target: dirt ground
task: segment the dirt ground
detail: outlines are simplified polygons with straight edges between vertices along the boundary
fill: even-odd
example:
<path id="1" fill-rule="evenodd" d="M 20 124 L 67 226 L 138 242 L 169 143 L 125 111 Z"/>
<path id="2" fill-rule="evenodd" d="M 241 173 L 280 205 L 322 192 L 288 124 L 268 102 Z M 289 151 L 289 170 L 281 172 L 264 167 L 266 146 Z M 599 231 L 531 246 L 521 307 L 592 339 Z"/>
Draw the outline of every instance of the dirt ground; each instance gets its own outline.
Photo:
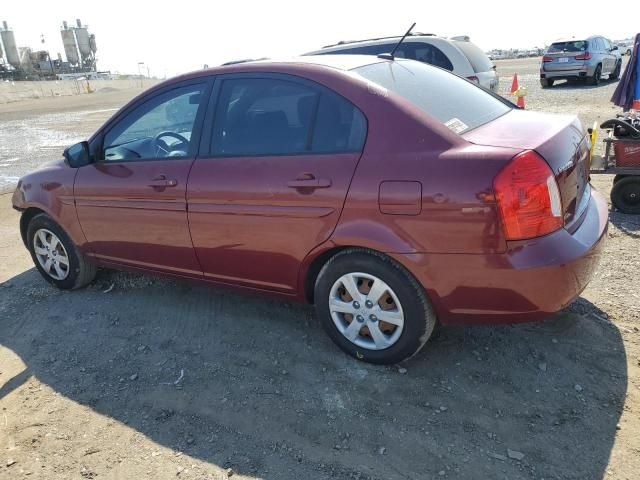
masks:
<path id="1" fill-rule="evenodd" d="M 382 367 L 360 363 L 342 354 L 321 331 L 310 307 L 144 276 L 102 271 L 94 285 L 73 293 L 57 291 L 40 278 L 19 238 L 17 213 L 10 209 L 10 194 L 0 196 L 0 479 L 209 479 L 238 478 L 278 480 L 319 479 L 637 479 L 640 466 L 640 217 L 611 212 L 607 248 L 594 280 L 574 304 L 545 322 L 496 327 L 446 327 L 413 359 L 402 366 Z M 84 137 L 135 92 L 34 101 L 0 107 L 0 135 L 19 123 Z M 543 91 L 537 85 L 537 59 L 498 62 L 498 71 L 507 77 L 517 70 L 528 89 L 527 108 L 578 113 L 585 122 L 601 121 L 617 111 L 607 102 L 616 84 L 605 82 L 601 87 L 563 86 Z M 13 158 L 33 158 L 25 136 L 11 146 Z M 608 197 L 612 177 L 597 175 L 592 183 Z M 69 122 L 66 114 L 91 120 Z M 57 125 L 49 115 L 61 115 Z"/>

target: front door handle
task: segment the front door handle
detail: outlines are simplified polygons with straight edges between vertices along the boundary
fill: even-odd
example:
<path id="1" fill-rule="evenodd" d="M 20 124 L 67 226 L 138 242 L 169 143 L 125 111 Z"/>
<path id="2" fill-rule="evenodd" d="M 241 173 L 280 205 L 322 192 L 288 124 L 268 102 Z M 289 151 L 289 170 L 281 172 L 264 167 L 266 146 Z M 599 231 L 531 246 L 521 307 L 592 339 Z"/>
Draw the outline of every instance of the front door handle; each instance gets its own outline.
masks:
<path id="1" fill-rule="evenodd" d="M 147 185 L 154 188 L 159 188 L 174 187 L 178 184 L 177 180 L 168 178 L 166 175 L 159 175 L 153 178 Z"/>
<path id="2" fill-rule="evenodd" d="M 315 178 L 315 176 L 311 174 L 303 174 L 298 179 L 288 182 L 287 185 L 290 188 L 310 188 L 314 189 L 319 188 L 329 188 L 332 184 L 331 179 L 323 178 Z"/>

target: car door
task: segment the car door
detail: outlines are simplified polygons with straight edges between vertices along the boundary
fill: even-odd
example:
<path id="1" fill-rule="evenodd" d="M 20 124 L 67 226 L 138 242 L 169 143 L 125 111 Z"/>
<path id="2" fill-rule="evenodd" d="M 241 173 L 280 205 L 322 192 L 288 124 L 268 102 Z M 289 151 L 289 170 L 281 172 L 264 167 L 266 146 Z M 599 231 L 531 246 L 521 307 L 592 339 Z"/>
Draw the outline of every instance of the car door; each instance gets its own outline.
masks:
<path id="1" fill-rule="evenodd" d="M 184 275 L 203 275 L 190 238 L 186 207 L 186 189 L 188 176 L 197 151 L 201 128 L 212 80 L 184 82 L 144 97 L 106 125 L 104 130 L 92 144 L 95 162 L 78 170 L 74 190 L 78 218 L 92 254 L 103 262 L 121 264 Z"/>
<path id="2" fill-rule="evenodd" d="M 328 239 L 337 222 L 366 137 L 366 121 L 363 114 L 346 99 L 312 82 L 288 75 L 236 75 L 223 76 L 216 83 L 212 97 L 213 106 L 208 109 L 216 114 L 210 129 L 205 129 L 201 149 L 208 149 L 209 154 L 198 157 L 191 171 L 187 194 L 190 228 L 195 249 L 206 278 L 216 281 L 285 292 L 296 290 L 300 263 L 313 248 Z"/>
<path id="3" fill-rule="evenodd" d="M 605 75 L 612 71 L 611 64 L 611 56 L 609 50 L 607 46 L 607 41 L 602 37 L 598 37 L 598 41 L 600 48 L 599 47 L 602 64 L 602 74 Z"/>

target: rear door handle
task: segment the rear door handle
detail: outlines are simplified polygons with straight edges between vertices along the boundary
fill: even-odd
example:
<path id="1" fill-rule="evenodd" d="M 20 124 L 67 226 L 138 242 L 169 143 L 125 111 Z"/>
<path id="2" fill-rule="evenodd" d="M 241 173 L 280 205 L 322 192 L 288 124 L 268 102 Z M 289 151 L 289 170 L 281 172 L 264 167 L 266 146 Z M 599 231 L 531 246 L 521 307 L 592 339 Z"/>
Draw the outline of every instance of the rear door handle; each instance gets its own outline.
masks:
<path id="1" fill-rule="evenodd" d="M 166 175 L 160 175 L 153 178 L 148 184 L 148 186 L 156 188 L 174 187 L 178 184 L 177 180 L 167 178 Z"/>
<path id="2" fill-rule="evenodd" d="M 287 185 L 290 188 L 329 188 L 332 184 L 331 179 L 322 178 L 318 179 L 312 176 L 310 178 L 306 178 L 293 180 L 288 182 Z"/>

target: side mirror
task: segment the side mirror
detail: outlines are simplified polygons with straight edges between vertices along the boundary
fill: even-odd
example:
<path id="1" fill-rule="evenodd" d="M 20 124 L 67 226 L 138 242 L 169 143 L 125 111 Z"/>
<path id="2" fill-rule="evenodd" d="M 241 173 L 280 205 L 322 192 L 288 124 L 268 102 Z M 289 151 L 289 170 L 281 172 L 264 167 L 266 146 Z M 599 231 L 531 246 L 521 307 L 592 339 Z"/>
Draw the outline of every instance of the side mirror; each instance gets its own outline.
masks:
<path id="1" fill-rule="evenodd" d="M 66 164 L 73 168 L 78 168 L 82 167 L 91 163 L 91 159 L 88 142 L 84 141 L 68 147 L 63 153 Z"/>
<path id="2" fill-rule="evenodd" d="M 619 50 L 618 46 L 613 46 L 611 49 L 611 51 L 615 51 Z"/>

